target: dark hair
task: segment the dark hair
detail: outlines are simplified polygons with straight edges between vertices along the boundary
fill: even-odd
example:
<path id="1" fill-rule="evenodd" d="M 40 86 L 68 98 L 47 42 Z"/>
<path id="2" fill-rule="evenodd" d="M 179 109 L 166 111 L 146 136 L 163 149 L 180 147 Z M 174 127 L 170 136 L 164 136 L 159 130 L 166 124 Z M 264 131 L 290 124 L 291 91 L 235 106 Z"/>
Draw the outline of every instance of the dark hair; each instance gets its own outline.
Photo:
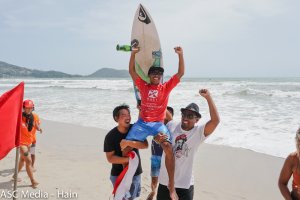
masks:
<path id="1" fill-rule="evenodd" d="M 24 112 L 23 111 L 22 116 L 25 117 L 26 121 L 27 128 L 29 132 L 33 129 L 34 117 L 32 113 L 28 114 Z"/>
<path id="2" fill-rule="evenodd" d="M 167 105 L 167 110 L 172 114 L 170 115 L 174 116 L 174 109 L 172 107 L 168 106 Z"/>
<path id="3" fill-rule="evenodd" d="M 120 113 L 120 110 L 124 109 L 128 110 L 129 113 L 130 111 L 129 106 L 125 104 L 122 104 L 114 108 L 113 113 L 113 118 L 116 122 L 116 118 L 118 118 Z"/>
<path id="4" fill-rule="evenodd" d="M 148 77 L 152 72 L 157 71 L 161 72 L 163 75 L 164 71 L 164 68 L 163 68 L 159 66 L 160 67 L 151 66 L 148 71 Z"/>

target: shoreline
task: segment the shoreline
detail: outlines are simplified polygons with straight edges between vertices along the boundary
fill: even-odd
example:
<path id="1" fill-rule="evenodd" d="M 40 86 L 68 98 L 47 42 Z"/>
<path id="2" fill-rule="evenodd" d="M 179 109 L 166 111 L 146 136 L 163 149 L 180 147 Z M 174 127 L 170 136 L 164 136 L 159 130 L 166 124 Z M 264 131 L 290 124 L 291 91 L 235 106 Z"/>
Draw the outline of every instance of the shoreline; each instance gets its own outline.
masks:
<path id="1" fill-rule="evenodd" d="M 223 147 L 227 147 L 231 148 L 244 150 L 249 151 L 251 152 L 260 154 L 277 158 L 281 159 L 285 159 L 285 157 L 278 156 L 262 152 L 257 151 L 250 149 L 242 147 L 237 147 L 223 144 L 219 144 L 207 143 L 205 142 L 206 145 L 218 146 Z M 45 122 L 58 123 L 63 124 L 69 126 L 78 126 L 83 128 L 87 128 L 98 129 L 104 132 L 105 134 L 109 132 L 109 130 L 101 128 L 94 126 L 89 126 L 79 125 L 74 123 L 64 122 L 60 122 L 52 120 L 45 119 L 41 119 L 42 122 L 47 121 Z M 148 139 L 148 142 L 152 140 L 150 136 Z M 114 127 L 116 126 L 112 126 L 112 128 Z M 289 154 L 285 155 L 288 156 Z M 114 125 L 116 125 L 115 123 Z"/>

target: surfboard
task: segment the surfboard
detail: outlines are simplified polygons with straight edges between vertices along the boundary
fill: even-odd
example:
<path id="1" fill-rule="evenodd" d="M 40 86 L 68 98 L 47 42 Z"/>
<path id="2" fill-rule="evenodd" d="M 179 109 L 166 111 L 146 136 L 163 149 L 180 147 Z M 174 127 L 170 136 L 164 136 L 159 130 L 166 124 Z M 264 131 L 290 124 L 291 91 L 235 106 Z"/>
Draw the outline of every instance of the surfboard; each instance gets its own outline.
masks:
<path id="1" fill-rule="evenodd" d="M 140 51 L 135 55 L 135 68 L 138 75 L 145 81 L 149 83 L 148 71 L 151 66 L 159 67 L 163 67 L 163 59 L 162 55 L 161 46 L 158 33 L 153 19 L 147 10 L 144 6 L 140 4 L 137 9 L 134 18 L 132 27 L 131 38 L 131 47 L 139 47 Z M 140 96 L 137 87 L 134 86 L 136 98 L 138 100 L 140 100 Z"/>

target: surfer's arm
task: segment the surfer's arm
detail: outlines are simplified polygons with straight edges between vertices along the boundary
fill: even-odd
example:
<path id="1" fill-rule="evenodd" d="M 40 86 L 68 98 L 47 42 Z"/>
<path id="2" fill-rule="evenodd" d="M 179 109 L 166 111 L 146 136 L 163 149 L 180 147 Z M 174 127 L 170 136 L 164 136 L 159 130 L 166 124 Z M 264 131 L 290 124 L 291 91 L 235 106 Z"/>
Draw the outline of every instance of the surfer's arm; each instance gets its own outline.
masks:
<path id="1" fill-rule="evenodd" d="M 113 151 L 111 152 L 106 152 L 106 157 L 108 162 L 114 164 L 127 164 L 129 162 L 129 158 L 127 157 L 123 157 L 117 156 L 113 153 L 116 153 Z"/>
<path id="2" fill-rule="evenodd" d="M 207 89 L 201 89 L 199 92 L 199 94 L 205 98 L 207 100 L 209 108 L 210 115 L 211 119 L 206 123 L 204 131 L 204 134 L 206 137 L 210 135 L 215 129 L 218 125 L 220 121 L 220 118 L 217 109 L 211 96 L 210 93 Z"/>
<path id="3" fill-rule="evenodd" d="M 135 81 L 138 77 L 138 75 L 135 70 L 135 54 L 140 50 L 136 49 L 132 49 L 132 50 L 129 63 L 129 73 L 133 81 L 135 82 Z"/>
<path id="4" fill-rule="evenodd" d="M 185 66 L 184 61 L 183 52 L 182 48 L 178 46 L 179 47 L 175 47 L 174 49 L 176 53 L 177 53 L 179 58 L 178 71 L 176 75 L 179 79 L 184 75 L 185 70 Z"/>

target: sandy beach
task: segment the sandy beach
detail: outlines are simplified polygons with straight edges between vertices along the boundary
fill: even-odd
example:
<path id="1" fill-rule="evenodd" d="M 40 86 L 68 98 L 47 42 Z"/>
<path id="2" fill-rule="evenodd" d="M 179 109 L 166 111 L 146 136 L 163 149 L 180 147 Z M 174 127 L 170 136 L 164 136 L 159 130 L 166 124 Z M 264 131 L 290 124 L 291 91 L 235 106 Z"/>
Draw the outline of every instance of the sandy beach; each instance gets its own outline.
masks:
<path id="1" fill-rule="evenodd" d="M 170 0 L 162 1 L 136 0 L 125 1 L 73 0 L 28 0 L 24 1 L 0 0 L 0 103 L 0 200 L 20 200 L 45 199 L 113 200 L 113 186 L 110 179 L 112 164 L 108 162 L 104 148 L 104 140 L 107 133 L 118 125 L 129 125 L 129 113 L 132 124 L 142 118 L 141 125 L 131 132 L 137 140 L 136 132 L 151 133 L 166 132 L 165 128 L 154 122 L 169 120 L 166 110 L 167 105 L 173 109 L 172 120 L 186 123 L 180 128 L 171 123 L 168 128 L 176 147 L 178 169 L 176 186 L 188 187 L 192 167 L 194 184 L 194 200 L 284 200 L 278 186 L 279 176 L 286 158 L 294 151 L 298 153 L 286 162 L 280 181 L 280 188 L 286 197 L 290 195 L 285 186 L 289 177 L 288 189 L 298 190 L 300 194 L 300 132 L 300 76 L 300 27 L 300 1 L 261 0 L 233 1 L 174 1 Z M 16 128 L 21 129 L 20 144 L 27 145 L 35 141 L 31 134 L 38 129 L 35 152 L 36 158 L 33 172 L 28 169 L 29 179 L 25 166 L 14 178 L 17 147 L 13 149 L 3 158 L 9 147 L 15 146 Z M 149 148 L 139 151 L 143 173 L 141 175 L 141 196 L 135 200 L 145 200 L 151 192 L 151 149 L 152 137 L 148 137 Z M 106 151 L 118 150 L 114 144 L 124 138 L 113 133 L 106 144 Z M 128 158 L 118 158 L 108 153 L 109 162 L 125 163 Z M 22 160 L 29 162 L 26 147 L 22 147 Z M 164 145 L 168 161 L 171 156 L 170 145 Z M 208 121 L 208 126 L 204 127 L 204 137 L 197 135 Z M 174 171 L 169 161 L 166 173 Z M 18 183 L 16 192 L 13 177 Z M 197 141 L 205 142 L 198 147 Z M 119 172 L 120 166 L 112 171 Z M 183 190 L 185 195 L 192 192 Z M 192 130 L 195 125 L 200 129 Z M 39 116 L 33 116 L 32 111 Z"/>
<path id="2" fill-rule="evenodd" d="M 44 133 L 37 136 L 37 151 L 36 171 L 34 175 L 40 184 L 38 188 L 34 190 L 30 188 L 30 182 L 24 169 L 18 176 L 23 179 L 18 185 L 19 194 L 26 194 L 27 190 L 29 192 L 39 193 L 42 196 L 48 195 L 48 199 L 58 199 L 65 195 L 69 195 L 70 199 L 109 199 L 111 196 L 112 188 L 109 178 L 111 165 L 106 160 L 105 154 L 103 151 L 103 143 L 107 130 L 80 126 L 43 120 L 43 125 Z M 195 182 L 195 200 L 203 199 L 208 200 L 222 199 L 231 200 L 242 200 L 282 199 L 277 186 L 277 181 L 284 159 L 266 155 L 243 149 L 216 145 L 203 144 L 200 148 L 196 159 L 194 168 Z M 0 161 L 0 194 L 4 191 L 8 191 L 12 189 L 12 183 L 11 178 L 14 170 L 15 150 L 12 150 L 7 157 Z M 142 180 L 142 195 L 140 199 L 145 199 L 150 190 L 150 148 L 141 151 L 143 171 Z M 27 199 L 25 195 L 21 199 Z M 152 138 L 148 138 L 149 143 Z"/>

